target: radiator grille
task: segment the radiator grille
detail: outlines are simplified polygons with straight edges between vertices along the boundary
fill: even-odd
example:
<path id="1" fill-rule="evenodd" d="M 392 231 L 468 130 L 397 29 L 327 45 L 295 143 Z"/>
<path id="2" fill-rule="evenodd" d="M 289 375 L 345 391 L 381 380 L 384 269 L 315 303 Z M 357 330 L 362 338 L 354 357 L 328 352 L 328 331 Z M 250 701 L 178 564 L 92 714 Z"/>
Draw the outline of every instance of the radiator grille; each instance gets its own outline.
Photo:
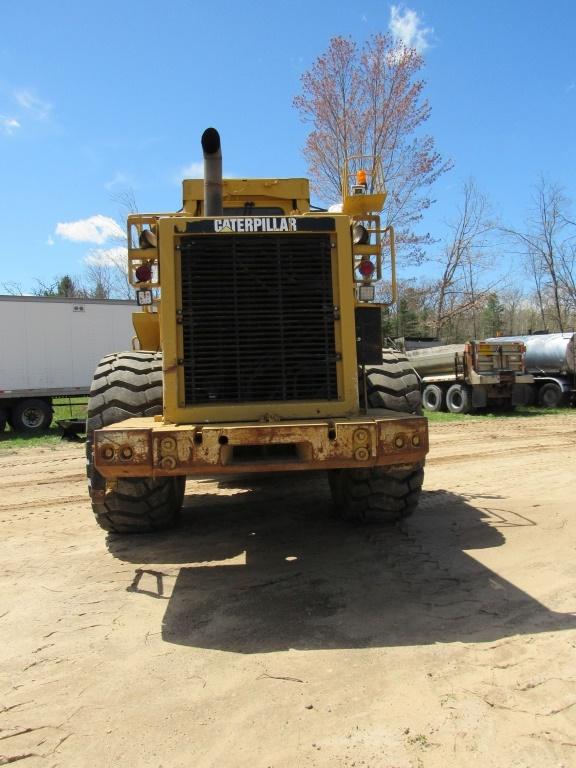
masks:
<path id="1" fill-rule="evenodd" d="M 308 234 L 234 235 L 225 234 L 183 237 L 181 241 L 182 296 L 185 397 L 185 405 L 268 401 L 332 400 L 337 398 L 336 360 L 334 332 L 334 305 L 332 291 L 330 235 L 323 233 Z"/>

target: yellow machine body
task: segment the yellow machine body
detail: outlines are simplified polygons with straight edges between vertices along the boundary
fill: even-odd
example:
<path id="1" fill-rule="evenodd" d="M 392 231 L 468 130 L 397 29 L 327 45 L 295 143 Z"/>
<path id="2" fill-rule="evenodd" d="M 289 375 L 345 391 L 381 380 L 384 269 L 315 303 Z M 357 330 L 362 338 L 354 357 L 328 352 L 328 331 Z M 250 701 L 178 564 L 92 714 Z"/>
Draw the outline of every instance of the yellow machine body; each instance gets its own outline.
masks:
<path id="1" fill-rule="evenodd" d="M 386 197 L 377 172 L 372 173 L 370 190 L 356 190 L 348 169 L 341 213 L 311 211 L 307 179 L 223 179 L 222 184 L 222 214 L 205 217 L 203 180 L 184 180 L 182 210 L 172 214 L 133 214 L 128 219 L 129 273 L 144 307 L 133 318 L 140 349 L 163 351 L 163 416 L 132 419 L 94 431 L 94 461 L 98 472 L 108 480 L 122 476 L 153 476 L 263 470 L 327 468 L 387 465 L 411 465 L 423 461 L 429 445 L 425 418 L 384 410 L 367 413 L 360 404 L 358 316 L 371 328 L 380 325 L 380 305 L 374 302 L 373 282 L 382 276 L 384 241 L 389 238 L 392 293 L 395 297 L 395 261 L 393 231 L 381 228 L 379 211 Z M 322 244 L 328 287 L 322 302 L 327 324 L 334 324 L 330 397 L 280 397 L 227 401 L 216 393 L 213 403 L 210 394 L 195 400 L 192 380 L 205 363 L 201 355 L 196 355 L 191 372 L 186 338 L 203 319 L 186 309 L 194 282 L 187 272 L 187 253 L 192 246 L 203 257 L 194 256 L 206 271 L 214 264 L 214 282 L 207 281 L 202 307 L 217 306 L 222 315 L 235 309 L 225 304 L 231 290 L 220 290 L 228 280 L 238 280 L 243 276 L 241 258 L 234 274 L 227 275 L 217 268 L 220 238 L 232 238 L 241 254 L 244 243 L 276 243 L 279 250 L 289 237 L 292 249 L 305 249 L 317 241 Z M 265 297 L 280 262 L 271 259 L 270 272 L 257 272 L 253 287 L 255 317 L 252 331 L 258 335 L 258 296 Z M 272 456 L 250 461 L 250 450 L 256 446 L 280 448 L 281 463 Z M 303 344 L 315 342 L 307 337 L 306 308 L 302 309 L 300 332 Z M 216 329 L 213 344 L 227 348 L 221 330 Z M 211 363 L 217 379 L 222 374 L 212 351 Z M 298 266 L 303 292 L 307 290 L 304 277 L 302 258 Z M 354 226 L 362 226 L 360 242 L 354 243 Z M 362 270 L 370 260 L 374 274 Z M 202 343 L 210 345 L 209 333 Z M 321 354 L 321 343 L 313 353 Z"/>

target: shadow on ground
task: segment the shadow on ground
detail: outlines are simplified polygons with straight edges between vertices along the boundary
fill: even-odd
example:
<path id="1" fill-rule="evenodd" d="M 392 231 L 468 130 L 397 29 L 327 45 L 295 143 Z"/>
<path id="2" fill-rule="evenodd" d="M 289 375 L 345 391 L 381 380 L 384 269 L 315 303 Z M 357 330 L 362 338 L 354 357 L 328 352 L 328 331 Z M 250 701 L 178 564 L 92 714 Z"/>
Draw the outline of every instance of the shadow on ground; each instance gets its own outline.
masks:
<path id="1" fill-rule="evenodd" d="M 533 527 L 529 518 L 498 511 L 498 496 L 465 498 L 446 491 L 424 492 L 420 508 L 401 528 L 352 527 L 332 518 L 329 492 L 323 476 L 311 472 L 304 480 L 291 474 L 236 478 L 218 484 L 219 494 L 202 492 L 202 488 L 215 489 L 214 482 L 196 481 L 193 494 L 187 494 L 182 528 L 156 536 L 108 537 L 108 546 L 114 557 L 138 564 L 131 590 L 167 600 L 161 636 L 166 642 L 243 653 L 271 652 L 286 649 L 327 649 L 376 647 L 454 642 L 491 641 L 515 634 L 528 634 L 576 627 L 576 616 L 554 613 L 462 551 L 503 546 L 507 527 Z M 181 566 L 174 582 L 174 565 Z"/>

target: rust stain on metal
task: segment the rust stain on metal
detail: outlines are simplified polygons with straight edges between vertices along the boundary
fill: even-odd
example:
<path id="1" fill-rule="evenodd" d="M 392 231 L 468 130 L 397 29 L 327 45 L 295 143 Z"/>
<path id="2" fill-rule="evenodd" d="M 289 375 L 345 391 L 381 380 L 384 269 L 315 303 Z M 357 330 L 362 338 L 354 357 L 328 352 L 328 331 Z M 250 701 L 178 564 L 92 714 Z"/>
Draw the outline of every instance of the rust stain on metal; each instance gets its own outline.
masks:
<path id="1" fill-rule="evenodd" d="M 411 464 L 423 461 L 428 450 L 427 419 L 382 411 L 382 417 L 364 417 L 294 421 L 274 425 L 265 423 L 184 425 L 176 425 L 144 418 L 134 419 L 97 430 L 94 437 L 95 468 L 105 477 L 228 474 L 236 472 L 307 470 L 365 466 Z"/>

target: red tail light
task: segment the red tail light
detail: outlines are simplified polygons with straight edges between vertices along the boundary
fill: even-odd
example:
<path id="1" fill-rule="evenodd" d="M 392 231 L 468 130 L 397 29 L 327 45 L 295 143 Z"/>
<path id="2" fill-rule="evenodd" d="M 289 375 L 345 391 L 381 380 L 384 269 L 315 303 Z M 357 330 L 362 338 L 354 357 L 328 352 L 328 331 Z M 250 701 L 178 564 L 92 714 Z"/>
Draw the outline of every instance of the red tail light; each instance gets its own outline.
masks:
<path id="1" fill-rule="evenodd" d="M 139 282 L 146 282 L 150 281 L 152 275 L 152 271 L 151 267 L 147 264 L 142 264 L 136 268 L 135 273 L 136 280 Z"/>
<path id="2" fill-rule="evenodd" d="M 371 277 L 375 269 L 373 262 L 368 259 L 364 259 L 360 261 L 357 267 L 359 271 L 364 278 L 368 278 Z"/>

